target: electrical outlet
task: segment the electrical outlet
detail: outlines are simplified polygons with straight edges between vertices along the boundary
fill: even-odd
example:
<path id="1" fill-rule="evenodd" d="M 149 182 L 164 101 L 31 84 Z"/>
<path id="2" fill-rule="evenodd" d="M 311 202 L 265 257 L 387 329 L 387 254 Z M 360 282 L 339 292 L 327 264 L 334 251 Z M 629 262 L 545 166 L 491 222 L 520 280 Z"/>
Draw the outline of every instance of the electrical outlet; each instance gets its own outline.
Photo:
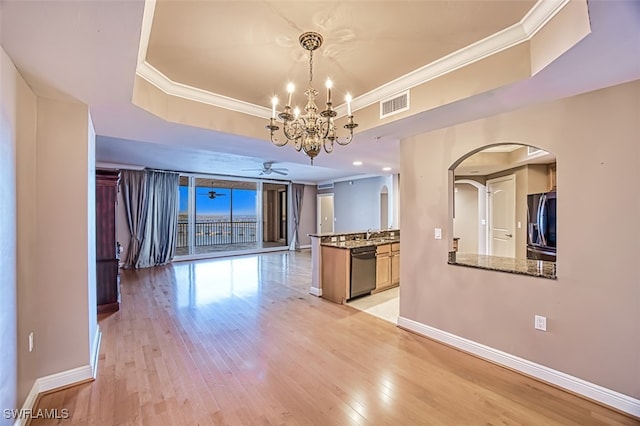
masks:
<path id="1" fill-rule="evenodd" d="M 31 332 L 28 337 L 28 340 L 29 352 L 31 352 L 33 351 L 34 343 L 34 334 L 35 333 Z"/>
<path id="2" fill-rule="evenodd" d="M 537 315 L 535 315 L 534 325 L 535 329 L 542 331 L 546 331 L 546 317 Z"/>

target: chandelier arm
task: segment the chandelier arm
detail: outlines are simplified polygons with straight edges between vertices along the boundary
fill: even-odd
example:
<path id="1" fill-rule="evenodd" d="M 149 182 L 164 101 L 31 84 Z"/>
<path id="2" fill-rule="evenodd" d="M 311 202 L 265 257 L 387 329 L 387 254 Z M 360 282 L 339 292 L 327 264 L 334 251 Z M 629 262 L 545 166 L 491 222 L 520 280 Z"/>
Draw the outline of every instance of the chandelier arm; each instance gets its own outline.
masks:
<path id="1" fill-rule="evenodd" d="M 285 138 L 283 141 L 280 140 L 276 137 L 274 137 L 274 132 L 272 132 L 271 135 L 271 142 L 275 145 L 279 147 L 285 146 L 288 142 L 289 140 Z"/>
<path id="2" fill-rule="evenodd" d="M 329 154 L 333 152 L 334 145 L 333 144 L 333 139 L 324 139 L 323 144 L 323 149 L 324 147 L 325 152 Z"/>
<path id="3" fill-rule="evenodd" d="M 271 117 L 270 121 L 270 125 L 265 126 L 269 131 L 270 129 L 270 139 L 273 144 L 277 146 L 281 147 L 287 144 L 288 140 L 289 139 L 285 139 L 284 142 L 280 141 L 277 137 L 274 137 L 275 133 L 279 128 L 275 119 Z"/>
<path id="4" fill-rule="evenodd" d="M 353 115 L 349 115 L 348 118 L 347 122 L 343 127 L 349 131 L 349 134 L 346 140 L 342 141 L 338 139 L 335 140 L 339 143 L 337 144 L 343 145 L 343 146 L 348 144 L 352 141 L 353 137 L 353 130 L 359 125 L 356 123 L 354 123 L 353 119 Z"/>
<path id="5" fill-rule="evenodd" d="M 342 140 L 339 139 L 341 138 L 336 137 L 335 140 L 339 145 L 344 146 L 348 145 L 353 139 L 353 135 L 352 130 L 347 137 L 346 139 Z"/>

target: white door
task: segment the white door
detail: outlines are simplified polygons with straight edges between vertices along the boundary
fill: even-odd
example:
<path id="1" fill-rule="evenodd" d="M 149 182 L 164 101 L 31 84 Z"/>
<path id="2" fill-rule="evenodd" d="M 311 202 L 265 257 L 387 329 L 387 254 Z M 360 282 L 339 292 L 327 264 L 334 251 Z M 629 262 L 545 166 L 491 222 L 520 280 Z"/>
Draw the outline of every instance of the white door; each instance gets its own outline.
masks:
<path id="1" fill-rule="evenodd" d="M 318 194 L 317 199 L 317 233 L 328 233 L 334 231 L 334 194 Z"/>
<path id="2" fill-rule="evenodd" d="M 510 175 L 504 177 L 493 179 L 487 181 L 487 188 L 489 199 L 488 213 L 489 221 L 488 227 L 489 237 L 489 254 L 494 256 L 509 257 L 515 257 L 515 175 Z"/>

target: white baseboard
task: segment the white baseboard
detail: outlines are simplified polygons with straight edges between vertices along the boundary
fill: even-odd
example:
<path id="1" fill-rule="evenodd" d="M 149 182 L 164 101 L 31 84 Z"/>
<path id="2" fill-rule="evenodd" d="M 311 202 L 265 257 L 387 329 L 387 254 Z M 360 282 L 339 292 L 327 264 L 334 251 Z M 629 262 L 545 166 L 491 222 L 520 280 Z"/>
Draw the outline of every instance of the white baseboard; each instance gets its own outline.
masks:
<path id="1" fill-rule="evenodd" d="M 22 412 L 24 413 L 34 409 L 34 405 L 39 394 L 59 388 L 67 387 L 85 382 L 94 380 L 91 364 L 83 366 L 36 379 L 22 407 Z M 14 426 L 25 426 L 29 419 L 25 418 L 19 418 L 15 421 Z"/>
<path id="2" fill-rule="evenodd" d="M 314 287 L 310 287 L 309 293 L 315 296 L 320 297 L 322 296 L 322 289 Z"/>
<path id="3" fill-rule="evenodd" d="M 92 346 L 90 364 L 36 379 L 22 406 L 21 412 L 26 413 L 34 409 L 37 398 L 39 394 L 59 388 L 65 387 L 93 380 L 97 377 L 97 372 L 100 346 L 102 334 L 98 325 Z M 26 417 L 16 419 L 14 426 L 25 426 L 30 418 Z"/>
<path id="4" fill-rule="evenodd" d="M 37 380 L 36 380 L 25 400 L 22 407 L 21 412 L 24 413 L 34 408 L 39 393 L 38 391 Z M 14 422 L 14 426 L 22 426 L 26 425 L 29 419 L 27 418 L 18 417 Z"/>
<path id="5" fill-rule="evenodd" d="M 311 244 L 306 244 L 308 245 L 301 245 L 300 244 L 299 249 L 309 249 L 311 248 Z"/>
<path id="6" fill-rule="evenodd" d="M 85 365 L 80 367 L 43 377 L 36 380 L 38 387 L 38 393 L 47 392 L 59 388 L 66 387 L 84 382 L 94 380 L 92 365 Z"/>
<path id="7" fill-rule="evenodd" d="M 92 377 L 95 379 L 97 376 L 98 363 L 101 340 L 102 333 L 101 333 L 100 329 L 98 324 L 96 327 L 96 332 L 94 337 L 94 341 L 92 345 L 92 350 L 90 359 L 90 363 L 92 370 Z"/>
<path id="8" fill-rule="evenodd" d="M 429 326 L 403 317 L 398 317 L 398 326 L 405 329 L 457 348 L 485 359 L 518 371 L 601 403 L 640 418 L 640 400 L 604 387 L 530 361 L 475 342 Z"/>

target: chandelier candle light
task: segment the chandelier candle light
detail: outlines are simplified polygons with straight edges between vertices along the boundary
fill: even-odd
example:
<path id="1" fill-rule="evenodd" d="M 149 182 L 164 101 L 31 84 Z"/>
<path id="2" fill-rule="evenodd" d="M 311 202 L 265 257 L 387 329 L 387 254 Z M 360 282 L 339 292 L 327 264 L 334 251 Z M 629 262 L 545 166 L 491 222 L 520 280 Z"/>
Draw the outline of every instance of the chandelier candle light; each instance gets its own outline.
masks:
<path id="1" fill-rule="evenodd" d="M 343 146 L 349 144 L 353 138 L 353 129 L 359 125 L 354 122 L 351 107 L 352 96 L 348 93 L 345 98 L 347 105 L 347 122 L 343 127 L 349 131 L 345 140 L 340 140 L 337 135 L 337 130 L 333 119 L 338 114 L 332 108 L 332 81 L 328 78 L 326 84 L 327 94 L 326 109 L 319 113 L 315 100 L 319 93 L 313 87 L 313 52 L 323 44 L 323 37 L 317 32 L 305 32 L 298 38 L 302 48 L 309 51 L 309 87 L 304 93 L 307 97 L 307 102 L 304 109 L 305 113 L 301 115 L 300 110 L 296 107 L 292 115 L 292 96 L 295 88 L 292 83 L 287 84 L 288 100 L 283 112 L 277 113 L 278 97 L 272 97 L 272 115 L 269 123 L 266 127 L 270 132 L 271 142 L 277 146 L 283 146 L 292 141 L 296 150 L 303 151 L 311 160 L 311 164 L 322 148 L 328 153 L 332 153 L 334 141 Z M 285 138 L 282 142 L 273 136 L 280 127 L 277 124 L 277 117 L 283 124 L 283 131 Z"/>

